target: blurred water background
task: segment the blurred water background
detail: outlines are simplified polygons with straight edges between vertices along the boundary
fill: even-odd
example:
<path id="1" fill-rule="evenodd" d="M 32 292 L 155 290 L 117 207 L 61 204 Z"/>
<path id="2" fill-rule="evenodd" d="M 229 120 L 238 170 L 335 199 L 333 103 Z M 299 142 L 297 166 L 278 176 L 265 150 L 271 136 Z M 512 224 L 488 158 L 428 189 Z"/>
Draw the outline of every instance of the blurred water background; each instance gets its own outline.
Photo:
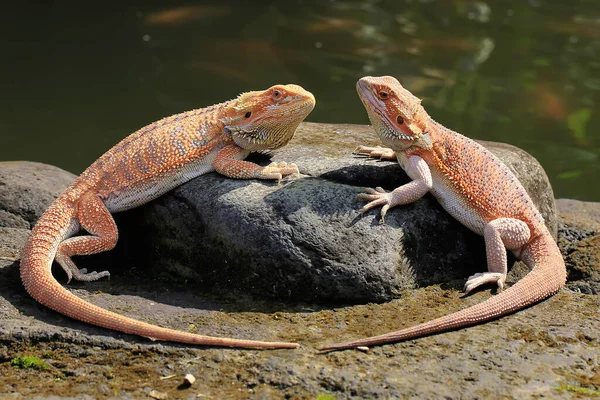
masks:
<path id="1" fill-rule="evenodd" d="M 553 184 L 555 196 L 600 201 L 600 0 L 478 0 L 220 1 L 71 2 L 13 2 L 2 5 L 0 33 L 0 160 L 33 160 L 54 164 L 77 174 L 120 139 L 146 124 L 171 114 L 231 99 L 243 91 L 266 88 L 276 83 L 298 83 L 315 94 L 318 106 L 307 120 L 317 122 L 369 123 L 353 85 L 363 75 L 393 75 L 421 99 L 430 115 L 448 127 L 474 138 L 506 142 L 522 147 L 540 160 Z"/>

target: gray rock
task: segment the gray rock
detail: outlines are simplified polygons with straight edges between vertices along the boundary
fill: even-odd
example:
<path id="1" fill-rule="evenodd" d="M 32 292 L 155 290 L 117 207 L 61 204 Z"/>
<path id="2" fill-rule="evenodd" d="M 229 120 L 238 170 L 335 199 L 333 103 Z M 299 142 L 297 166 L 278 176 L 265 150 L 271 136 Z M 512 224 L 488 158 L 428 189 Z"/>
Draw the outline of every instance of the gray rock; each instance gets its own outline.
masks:
<path id="1" fill-rule="evenodd" d="M 21 161 L 13 161 L 9 162 L 0 162 L 0 227 L 27 228 L 27 223 L 30 229 L 35 222 L 56 197 L 70 185 L 76 176 L 57 167 L 35 162 Z"/>
<path id="2" fill-rule="evenodd" d="M 325 302 L 382 302 L 397 296 L 400 291 L 419 285 L 448 282 L 460 287 L 468 275 L 486 269 L 483 239 L 468 230 L 449 216 L 430 195 L 410 205 L 391 209 L 384 225 L 378 225 L 378 209 L 360 217 L 358 211 L 364 203 L 355 198 L 364 186 L 392 189 L 409 181 L 397 163 L 351 155 L 357 145 L 367 143 L 378 144 L 375 135 L 369 127 L 349 125 L 303 124 L 291 143 L 274 154 L 273 160 L 297 162 L 302 175 L 299 179 L 287 179 L 282 183 L 231 180 L 214 173 L 196 179 L 147 205 L 117 216 L 122 238 L 109 263 L 124 263 L 139 270 L 148 266 L 159 276 L 197 281 L 218 291 L 237 291 L 286 299 Z M 556 216 L 552 191 L 544 171 L 533 157 L 512 146 L 488 142 L 483 144 L 509 165 L 521 180 L 546 219 L 552 232 L 556 233 Z M 266 164 L 270 160 L 254 158 Z M 521 268 L 513 280 L 525 271 Z"/>
<path id="3" fill-rule="evenodd" d="M 568 287 L 573 290 L 588 294 L 600 294 L 600 203 L 585 202 L 567 199 L 560 199 L 556 201 L 560 217 L 559 225 L 558 242 L 565 261 L 568 273 Z"/>
<path id="4" fill-rule="evenodd" d="M 20 257 L 20 252 L 26 241 L 29 236 L 30 231 L 26 229 L 10 228 L 0 227 L 0 267 L 8 264 L 19 259 Z"/>
<path id="5" fill-rule="evenodd" d="M 539 397 L 570 400 L 577 393 L 596 393 L 600 342 L 600 297 L 565 290 L 544 302 L 507 317 L 478 326 L 392 345 L 372 348 L 368 352 L 351 351 L 323 354 L 315 350 L 324 344 L 383 333 L 452 312 L 487 299 L 491 294 L 483 291 L 464 299 L 458 290 L 435 286 L 415 290 L 387 303 L 334 308 L 324 308 L 305 303 L 293 305 L 239 296 L 234 299 L 210 299 L 207 306 L 206 293 L 191 286 L 181 287 L 145 280 L 143 276 L 125 279 L 84 283 L 85 290 L 70 289 L 78 296 L 119 313 L 164 326 L 206 334 L 226 335 L 241 338 L 297 341 L 303 346 L 296 350 L 261 351 L 198 347 L 156 342 L 95 327 L 75 321 L 35 304 L 18 284 L 18 267 L 0 269 L 0 362 L 0 392 L 23 398 L 54 395 L 73 396 L 82 393 L 101 393 L 108 384 L 111 394 L 143 398 L 140 388 L 148 385 L 169 393 L 171 398 L 180 398 L 184 393 L 177 389 L 180 379 L 162 380 L 166 376 L 190 373 L 203 377 L 202 384 L 192 390 L 211 398 L 316 398 L 329 393 L 336 398 L 520 398 Z M 51 372 L 11 368 L 9 360 L 24 355 L 39 357 L 52 366 Z M 60 377 L 58 384 L 40 376 Z"/>
<path id="6" fill-rule="evenodd" d="M 58 195 L 66 189 L 76 176 L 56 167 L 40 163 L 24 161 L 12 161 L 10 162 L 0 162 L 0 267 L 8 265 L 20 257 L 20 251 L 28 237 L 30 229 L 45 210 Z"/>

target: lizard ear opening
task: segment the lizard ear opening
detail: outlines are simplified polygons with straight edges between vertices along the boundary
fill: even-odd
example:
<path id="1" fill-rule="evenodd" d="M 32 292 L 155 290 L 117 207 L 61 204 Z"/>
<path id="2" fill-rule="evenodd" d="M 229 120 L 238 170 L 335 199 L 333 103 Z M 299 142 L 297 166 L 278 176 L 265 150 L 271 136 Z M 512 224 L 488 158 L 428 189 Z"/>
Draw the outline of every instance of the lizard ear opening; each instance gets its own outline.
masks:
<path id="1" fill-rule="evenodd" d="M 253 112 L 250 111 L 246 112 L 246 113 L 244 117 L 246 118 L 250 118 L 252 114 L 252 113 Z"/>

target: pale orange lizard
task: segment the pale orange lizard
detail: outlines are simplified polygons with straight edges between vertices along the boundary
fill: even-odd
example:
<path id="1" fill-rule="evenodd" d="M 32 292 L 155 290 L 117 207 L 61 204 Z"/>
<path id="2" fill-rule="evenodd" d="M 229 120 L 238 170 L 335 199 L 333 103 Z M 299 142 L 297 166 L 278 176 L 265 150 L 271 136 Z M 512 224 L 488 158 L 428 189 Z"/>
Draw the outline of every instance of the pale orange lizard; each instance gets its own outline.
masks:
<path id="1" fill-rule="evenodd" d="M 22 253 L 20 271 L 24 286 L 33 298 L 52 309 L 75 319 L 114 330 L 155 339 L 203 345 L 254 348 L 297 348 L 298 344 L 281 342 L 265 342 L 204 336 L 163 328 L 119 315 L 86 302 L 71 293 L 57 282 L 51 272 L 52 261 L 56 260 L 70 278 L 90 282 L 109 275 L 108 271 L 97 273 L 78 269 L 70 258 L 75 255 L 89 255 L 112 249 L 118 240 L 118 231 L 111 213 L 127 210 L 148 202 L 190 179 L 214 170 L 230 178 L 279 180 L 285 175 L 298 173 L 297 165 L 282 163 L 263 167 L 243 160 L 250 152 L 275 149 L 285 145 L 292 137 L 298 125 L 315 107 L 315 99 L 311 93 L 296 85 L 276 85 L 266 90 L 243 93 L 236 99 L 209 107 L 190 111 L 168 117 L 144 127 L 121 141 L 98 159 L 54 202 L 38 221 Z M 82 229 L 90 234 L 73 236 Z"/>
<path id="2" fill-rule="evenodd" d="M 370 202 L 360 210 L 361 213 L 380 205 L 382 222 L 389 208 L 413 202 L 431 191 L 445 210 L 465 226 L 485 237 L 488 272 L 476 274 L 468 278 L 465 287 L 467 293 L 483 284 L 492 283 L 503 289 L 507 271 L 506 248 L 523 260 L 532 270 L 527 276 L 503 292 L 479 304 L 446 316 L 402 330 L 350 342 L 326 346 L 321 350 L 332 350 L 389 343 L 414 338 L 463 327 L 494 319 L 533 304 L 557 292 L 566 282 L 566 268 L 558 247 L 547 229 L 541 216 L 526 191 L 508 167 L 482 146 L 434 121 L 421 106 L 421 101 L 407 90 L 393 77 L 364 77 L 357 82 L 357 89 L 373 127 L 386 147 L 358 147 L 360 153 L 391 159 L 396 159 L 413 181 L 388 192 L 380 188 L 368 189 L 358 197 Z"/>

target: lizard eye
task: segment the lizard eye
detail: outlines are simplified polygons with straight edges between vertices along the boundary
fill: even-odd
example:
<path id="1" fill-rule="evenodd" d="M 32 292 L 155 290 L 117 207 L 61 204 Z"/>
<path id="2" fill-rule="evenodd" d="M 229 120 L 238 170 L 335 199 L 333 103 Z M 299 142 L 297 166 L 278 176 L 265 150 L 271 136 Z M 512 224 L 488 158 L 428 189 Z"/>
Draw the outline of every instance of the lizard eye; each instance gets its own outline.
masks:
<path id="1" fill-rule="evenodd" d="M 281 95 L 280 91 L 276 90 L 273 93 L 273 97 L 276 99 L 280 97 Z"/>
<path id="2" fill-rule="evenodd" d="M 404 123 L 404 120 L 402 116 L 398 115 L 396 119 L 398 124 L 401 125 Z"/>
<path id="3" fill-rule="evenodd" d="M 249 110 L 245 115 L 245 118 L 250 118 L 252 114 Z"/>
<path id="4" fill-rule="evenodd" d="M 389 97 L 388 93 L 384 91 L 380 91 L 379 94 L 379 98 L 383 100 L 385 100 Z"/>

